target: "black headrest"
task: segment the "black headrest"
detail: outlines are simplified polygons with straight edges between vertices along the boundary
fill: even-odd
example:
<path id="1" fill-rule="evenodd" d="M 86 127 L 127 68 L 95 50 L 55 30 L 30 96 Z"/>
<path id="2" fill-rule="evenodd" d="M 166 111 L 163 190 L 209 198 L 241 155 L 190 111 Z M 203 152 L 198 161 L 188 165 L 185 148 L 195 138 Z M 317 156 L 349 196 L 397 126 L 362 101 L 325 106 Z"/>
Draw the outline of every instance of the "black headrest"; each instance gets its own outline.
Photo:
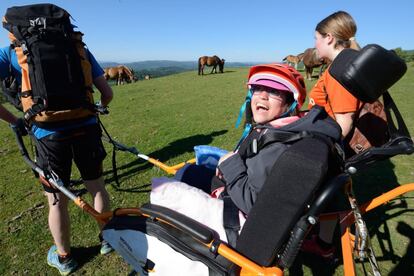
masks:
<path id="1" fill-rule="evenodd" d="M 358 51 L 351 49 L 346 49 L 342 50 L 332 63 L 329 69 L 329 73 L 343 86 L 357 98 L 364 102 L 373 102 L 379 97 L 401 78 L 405 73 L 407 69 L 406 63 L 392 50 L 387 50 L 380 46 L 375 44 L 370 44 Z"/>

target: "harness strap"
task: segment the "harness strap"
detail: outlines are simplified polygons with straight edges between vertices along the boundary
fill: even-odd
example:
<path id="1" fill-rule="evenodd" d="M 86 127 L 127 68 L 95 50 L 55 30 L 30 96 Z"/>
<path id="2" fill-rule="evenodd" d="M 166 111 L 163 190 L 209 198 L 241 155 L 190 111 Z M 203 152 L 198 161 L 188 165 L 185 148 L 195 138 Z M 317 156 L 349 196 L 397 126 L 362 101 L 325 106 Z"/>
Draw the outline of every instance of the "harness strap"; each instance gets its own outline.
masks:
<path id="1" fill-rule="evenodd" d="M 311 136 L 311 134 L 307 131 L 297 132 L 299 133 L 285 132 L 278 131 L 276 132 L 268 132 L 262 135 L 259 140 L 258 143 L 258 149 L 260 149 L 272 143 L 277 142 L 287 143 L 296 141 L 302 139 L 302 138 Z"/>
<path id="2" fill-rule="evenodd" d="M 223 210 L 223 224 L 227 238 L 228 242 L 231 246 L 235 248 L 239 234 L 239 232 L 241 228 L 239 218 L 239 211 L 237 207 L 233 202 L 230 196 L 226 193 L 227 194 L 222 197 L 224 203 Z"/>
<path id="3" fill-rule="evenodd" d="M 340 160 L 343 160 L 343 151 L 341 146 L 337 143 L 327 136 L 321 133 L 309 131 L 293 132 L 283 131 L 277 130 L 279 131 L 262 131 L 259 137 L 252 139 L 251 146 L 247 147 L 242 151 L 238 151 L 242 158 L 247 158 L 251 157 L 255 155 L 262 149 L 271 144 L 278 142 L 285 144 L 290 144 L 298 141 L 305 138 L 311 137 L 322 141 L 327 144 L 332 151 L 337 153 Z M 266 128 L 264 127 L 258 126 L 258 128 Z"/>
<path id="4" fill-rule="evenodd" d="M 297 141 L 306 137 L 313 137 L 315 134 L 311 132 L 307 131 L 302 131 L 297 133 L 276 131 L 278 132 L 276 132 L 268 131 L 259 138 L 258 145 L 258 149 L 261 149 L 268 145 L 272 143 L 278 142 L 287 143 L 291 143 Z"/>
<path id="5" fill-rule="evenodd" d="M 247 158 L 256 155 L 260 150 L 269 145 L 277 142 L 284 143 L 292 143 L 306 137 L 311 137 L 313 136 L 310 132 L 306 131 L 299 132 L 295 132 L 275 131 L 277 132 L 269 131 L 264 132 L 266 133 L 261 134 L 259 138 L 256 138 L 252 141 L 251 146 L 246 149 L 245 156 Z"/>
<path id="6" fill-rule="evenodd" d="M 325 135 L 321 134 L 317 132 L 303 131 L 297 133 L 276 131 L 278 132 L 270 132 L 268 131 L 260 137 L 257 143 L 257 151 L 265 147 L 270 144 L 277 142 L 286 143 L 291 143 L 295 142 L 304 138 L 310 137 L 315 138 L 321 140 L 327 144 L 331 146 L 334 144 L 332 140 Z M 252 153 L 257 153 L 256 151 Z"/>

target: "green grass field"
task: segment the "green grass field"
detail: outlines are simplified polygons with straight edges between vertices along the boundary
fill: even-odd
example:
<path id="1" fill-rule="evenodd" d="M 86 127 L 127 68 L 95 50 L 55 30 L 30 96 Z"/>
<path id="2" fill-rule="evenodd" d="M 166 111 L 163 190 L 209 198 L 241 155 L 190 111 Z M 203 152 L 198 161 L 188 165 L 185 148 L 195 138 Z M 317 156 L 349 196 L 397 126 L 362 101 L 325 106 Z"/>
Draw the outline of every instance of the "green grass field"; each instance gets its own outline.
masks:
<path id="1" fill-rule="evenodd" d="M 240 108 L 245 96 L 247 68 L 226 68 L 224 74 L 206 75 L 200 78 L 195 71 L 130 84 L 120 87 L 114 87 L 114 99 L 110 106 L 110 115 L 100 118 L 113 138 L 127 145 L 135 146 L 143 153 L 171 165 L 193 158 L 194 145 L 207 144 L 232 150 L 242 130 L 233 128 Z M 0 275 L 56 275 L 57 270 L 47 267 L 45 254 L 52 243 L 47 224 L 47 204 L 40 185 L 21 158 L 11 131 L 5 123 L 0 122 L 0 155 L 2 168 L 0 172 Z M 414 247 L 413 192 L 371 213 L 366 215 L 369 228 L 383 275 L 411 275 L 414 268 Z M 106 183 L 112 199 L 112 208 L 123 207 L 136 207 L 148 201 L 151 178 L 166 175 L 163 171 L 135 158 L 132 154 L 117 152 L 118 173 L 121 184 L 118 188 L 113 179 L 111 160 L 111 146 L 106 144 L 108 155 L 104 163 Z M 81 265 L 74 275 L 127 275 L 130 269 L 117 254 L 99 256 L 98 227 L 93 219 L 71 204 L 72 234 L 73 252 Z M 380 164 L 355 177 L 355 191 L 362 202 L 401 184 L 414 181 L 413 156 L 399 156 Z M 411 64 L 407 73 L 390 91 L 404 117 L 409 129 L 414 132 L 413 98 L 414 84 L 414 68 Z M 299 257 L 297 265 L 290 275 L 300 275 L 303 269 L 304 275 L 342 275 L 341 264 L 326 265 Z M 362 264 L 357 264 L 358 273 L 363 273 Z M 309 91 L 315 81 L 306 83 Z M 73 178 L 78 179 L 78 173 L 74 168 Z M 26 139 L 26 144 L 30 149 L 30 141 Z M 84 199 L 89 202 L 89 196 L 85 195 Z"/>

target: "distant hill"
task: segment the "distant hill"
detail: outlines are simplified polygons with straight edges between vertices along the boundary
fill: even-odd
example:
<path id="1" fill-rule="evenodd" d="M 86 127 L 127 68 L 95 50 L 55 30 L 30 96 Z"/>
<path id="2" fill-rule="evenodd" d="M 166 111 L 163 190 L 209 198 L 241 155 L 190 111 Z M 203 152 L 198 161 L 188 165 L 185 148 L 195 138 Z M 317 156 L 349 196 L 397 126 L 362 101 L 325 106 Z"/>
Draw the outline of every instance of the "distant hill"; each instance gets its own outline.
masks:
<path id="1" fill-rule="evenodd" d="M 182 68 L 190 70 L 196 70 L 198 65 L 196 61 L 182 61 L 160 60 L 152 60 L 148 61 L 144 61 L 125 63 L 111 62 L 103 61 L 98 63 L 104 68 L 107 67 L 116 66 L 122 64 L 132 68 L 132 69 L 136 70 L 151 69 L 165 67 L 173 67 Z M 258 63 L 254 62 L 226 62 L 224 67 L 241 67 L 250 66 Z"/>
<path id="2" fill-rule="evenodd" d="M 116 66 L 122 64 L 133 69 L 137 77 L 141 79 L 146 75 L 151 75 L 151 77 L 159 77 L 178 73 L 186 71 L 196 70 L 198 69 L 198 65 L 197 61 L 182 61 L 160 60 L 153 60 L 149 61 L 143 61 L 126 63 L 108 62 L 99 62 L 102 68 Z M 226 62 L 224 67 L 242 67 L 251 66 L 258 63 L 248 62 Z"/>
<path id="3" fill-rule="evenodd" d="M 153 69 L 157 68 L 168 67 L 173 67 L 182 68 L 190 70 L 195 70 L 197 67 L 197 63 L 190 61 L 180 61 L 160 60 L 155 60 L 151 61 L 143 61 L 126 63 L 108 62 L 100 62 L 101 67 L 107 67 L 114 66 L 122 64 L 127 66 L 135 70 Z"/>

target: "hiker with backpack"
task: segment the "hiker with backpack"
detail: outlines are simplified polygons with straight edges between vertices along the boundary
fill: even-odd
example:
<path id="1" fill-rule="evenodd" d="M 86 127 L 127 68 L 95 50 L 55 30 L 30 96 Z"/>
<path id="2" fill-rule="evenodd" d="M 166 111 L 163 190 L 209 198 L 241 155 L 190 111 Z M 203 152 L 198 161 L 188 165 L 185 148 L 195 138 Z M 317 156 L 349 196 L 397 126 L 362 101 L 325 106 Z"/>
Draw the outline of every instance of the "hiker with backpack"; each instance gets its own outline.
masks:
<path id="1" fill-rule="evenodd" d="M 351 133 L 355 116 L 362 104 L 362 103 L 329 74 L 329 70 L 325 70 L 309 94 L 309 108 L 316 106 L 322 106 L 326 111 L 340 126 L 342 130 L 342 139 L 345 139 Z M 357 28 L 355 21 L 347 12 L 339 11 L 330 15 L 318 23 L 315 30 L 315 46 L 318 52 L 320 58 L 324 58 L 333 61 L 342 50 L 348 48 L 359 50 L 361 49 L 355 39 Z M 305 252 L 312 253 L 329 259 L 333 257 L 335 249 L 332 244 L 334 231 L 337 223 L 334 221 L 322 221 L 320 224 L 320 230 L 319 235 L 312 236 L 311 240 L 305 240 L 302 249 Z"/>
<path id="2" fill-rule="evenodd" d="M 110 203 L 109 195 L 105 188 L 102 163 L 106 155 L 101 139 L 101 131 L 95 109 L 92 86 L 94 85 L 100 93 L 100 104 L 107 107 L 113 96 L 113 92 L 103 76 L 104 72 L 82 41 L 82 33 L 74 31 L 74 26 L 70 23 L 70 13 L 59 7 L 49 3 L 8 8 L 2 24 L 10 32 L 11 46 L 0 49 L 0 75 L 5 93 L 11 97 L 17 95 L 16 106 L 22 110 L 25 125 L 35 143 L 36 149 L 36 163 L 47 174 L 53 177 L 55 175 L 62 180 L 65 186 L 69 185 L 71 172 L 72 160 L 74 160 L 87 189 L 92 196 L 95 209 L 99 212 L 109 211 Z M 45 190 L 49 208 L 48 223 L 54 242 L 47 255 L 47 263 L 51 266 L 57 268 L 62 275 L 67 275 L 77 269 L 77 263 L 71 254 L 70 237 L 70 225 L 68 209 L 68 198 L 40 177 L 41 182 Z M 106 254 L 113 250 L 108 243 L 101 242 L 101 254 Z M 10 123 L 14 123 L 6 111 L 0 109 L 1 116 Z"/>

